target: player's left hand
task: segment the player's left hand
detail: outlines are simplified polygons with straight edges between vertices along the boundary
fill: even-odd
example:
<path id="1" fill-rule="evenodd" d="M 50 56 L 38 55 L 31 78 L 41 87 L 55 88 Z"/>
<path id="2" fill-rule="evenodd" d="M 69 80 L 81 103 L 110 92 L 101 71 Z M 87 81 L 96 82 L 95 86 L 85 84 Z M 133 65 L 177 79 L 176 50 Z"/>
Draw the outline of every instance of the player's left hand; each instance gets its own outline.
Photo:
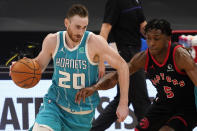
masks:
<path id="1" fill-rule="evenodd" d="M 125 120 L 129 113 L 129 110 L 128 105 L 119 104 L 116 111 L 116 114 L 118 118 L 117 121 L 119 122 L 123 122 Z"/>
<path id="2" fill-rule="evenodd" d="M 75 102 L 79 104 L 80 104 L 81 99 L 83 99 L 83 102 L 85 102 L 85 98 L 87 98 L 87 97 L 92 95 L 95 91 L 95 89 L 93 85 L 92 87 L 88 87 L 80 89 L 80 91 L 76 93 L 75 98 Z"/>

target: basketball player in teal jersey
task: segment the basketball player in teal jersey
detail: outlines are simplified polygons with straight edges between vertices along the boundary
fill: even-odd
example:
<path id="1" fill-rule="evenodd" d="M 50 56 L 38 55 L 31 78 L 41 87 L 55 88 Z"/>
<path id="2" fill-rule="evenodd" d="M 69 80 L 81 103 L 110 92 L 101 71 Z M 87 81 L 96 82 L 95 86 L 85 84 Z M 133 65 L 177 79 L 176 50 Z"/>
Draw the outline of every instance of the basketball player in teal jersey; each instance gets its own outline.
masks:
<path id="1" fill-rule="evenodd" d="M 43 103 L 36 117 L 34 124 L 30 130 L 37 131 L 87 131 L 91 128 L 91 124 L 95 113 L 95 109 L 99 103 L 99 96 L 97 91 L 91 96 L 85 99 L 85 101 L 77 102 L 75 100 L 75 95 L 80 89 L 88 87 L 94 84 L 98 81 L 99 77 L 99 72 L 104 72 L 103 69 L 99 70 L 99 60 L 102 59 L 108 62 L 110 66 L 111 66 L 117 70 L 119 75 L 119 81 L 121 89 L 121 95 L 119 105 L 117 109 L 117 115 L 120 122 L 126 118 L 128 114 L 128 91 L 129 71 L 127 63 L 112 49 L 108 45 L 106 41 L 102 37 L 90 32 L 86 31 L 88 24 L 88 12 L 86 8 L 82 5 L 73 5 L 68 11 L 67 16 L 65 19 L 65 24 L 67 31 L 61 31 L 54 34 L 48 34 L 43 42 L 42 49 L 38 56 L 34 59 L 39 63 L 43 72 L 53 57 L 54 71 L 52 79 L 52 84 L 48 90 L 47 94 L 44 96 Z"/>

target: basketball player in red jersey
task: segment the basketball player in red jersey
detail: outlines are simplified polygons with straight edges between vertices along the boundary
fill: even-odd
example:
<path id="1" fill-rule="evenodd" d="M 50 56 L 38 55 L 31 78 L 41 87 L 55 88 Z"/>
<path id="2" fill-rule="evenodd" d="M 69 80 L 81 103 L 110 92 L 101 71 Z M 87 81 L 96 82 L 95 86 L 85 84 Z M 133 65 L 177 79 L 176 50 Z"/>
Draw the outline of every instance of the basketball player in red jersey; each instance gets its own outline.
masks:
<path id="1" fill-rule="evenodd" d="M 135 131 L 191 131 L 195 126 L 197 122 L 197 113 L 195 105 L 195 100 L 194 89 L 197 88 L 197 67 L 187 50 L 180 45 L 175 44 L 171 43 L 171 29 L 170 24 L 166 20 L 160 19 L 154 19 L 149 21 L 145 28 L 146 37 L 148 48 L 146 51 L 138 53 L 130 60 L 129 65 L 130 73 L 131 75 L 140 69 L 145 68 L 147 76 L 155 87 L 157 91 L 156 97 L 151 105 L 147 110 L 147 112 L 145 116 L 139 123 L 136 127 Z M 117 83 L 118 74 L 115 71 L 104 76 L 97 84 L 92 87 L 81 90 L 76 96 L 77 101 L 90 95 L 96 90 L 99 90 L 113 88 Z"/>

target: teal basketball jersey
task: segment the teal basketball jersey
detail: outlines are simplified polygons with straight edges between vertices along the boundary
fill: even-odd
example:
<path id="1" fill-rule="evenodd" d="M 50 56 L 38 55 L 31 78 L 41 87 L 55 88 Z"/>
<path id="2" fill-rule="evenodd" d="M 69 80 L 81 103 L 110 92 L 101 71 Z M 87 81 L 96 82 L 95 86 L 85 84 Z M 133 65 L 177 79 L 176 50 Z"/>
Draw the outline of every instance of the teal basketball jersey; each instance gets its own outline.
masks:
<path id="1" fill-rule="evenodd" d="M 65 35 L 66 31 L 61 31 L 59 32 L 58 33 L 58 40 L 55 52 L 53 56 L 54 71 L 52 79 L 52 84 L 50 87 L 46 96 L 51 99 L 55 101 L 58 104 L 67 108 L 69 108 L 73 111 L 81 111 L 92 110 L 96 108 L 100 101 L 99 97 L 98 92 L 96 92 L 91 96 L 86 98 L 85 102 L 84 104 L 82 100 L 80 103 L 81 104 L 75 103 L 75 96 L 76 94 L 80 89 L 88 87 L 94 84 L 98 81 L 98 63 L 95 63 L 91 61 L 88 55 L 87 42 L 91 33 L 91 32 L 86 31 L 83 36 L 81 41 L 80 44 L 73 48 L 72 49 L 68 47 L 65 41 Z"/>

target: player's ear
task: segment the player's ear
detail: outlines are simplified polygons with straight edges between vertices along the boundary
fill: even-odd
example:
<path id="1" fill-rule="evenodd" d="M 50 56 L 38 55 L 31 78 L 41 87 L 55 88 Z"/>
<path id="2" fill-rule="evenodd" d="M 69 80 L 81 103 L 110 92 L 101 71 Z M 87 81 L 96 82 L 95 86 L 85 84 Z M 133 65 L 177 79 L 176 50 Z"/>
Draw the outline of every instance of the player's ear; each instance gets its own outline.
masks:
<path id="1" fill-rule="evenodd" d="M 170 41 L 171 40 L 171 36 L 167 36 L 167 40 Z"/>
<path id="2" fill-rule="evenodd" d="M 68 18 L 65 18 L 64 21 L 65 27 L 68 28 L 70 22 L 69 22 Z"/>

